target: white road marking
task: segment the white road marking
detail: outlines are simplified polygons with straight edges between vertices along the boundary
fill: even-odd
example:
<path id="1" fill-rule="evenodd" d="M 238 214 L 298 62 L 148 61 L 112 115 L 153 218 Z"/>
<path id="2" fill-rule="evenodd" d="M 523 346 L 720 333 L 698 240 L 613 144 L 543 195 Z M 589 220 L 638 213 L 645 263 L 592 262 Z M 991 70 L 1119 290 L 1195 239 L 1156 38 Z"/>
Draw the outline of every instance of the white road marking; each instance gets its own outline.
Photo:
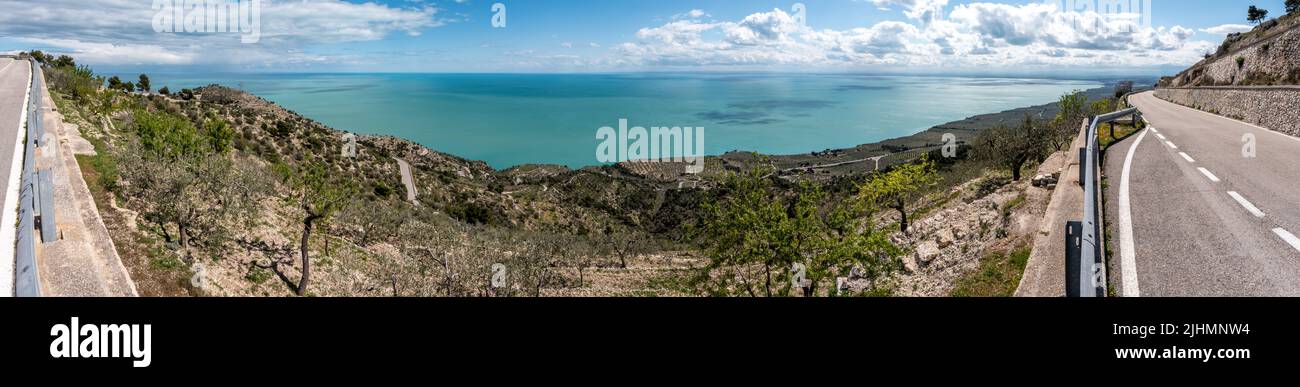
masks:
<path id="1" fill-rule="evenodd" d="M 1298 251 L 1300 251 L 1300 239 L 1286 230 L 1281 228 L 1276 228 L 1272 230 L 1276 234 Z"/>
<path id="2" fill-rule="evenodd" d="M 1200 166 L 1199 171 L 1203 174 L 1213 182 L 1220 182 L 1221 180 L 1207 169 Z"/>
<path id="3" fill-rule="evenodd" d="M 1158 134 L 1160 132 L 1154 126 L 1150 126 L 1148 122 L 1148 124 L 1150 129 L 1154 132 Z"/>
<path id="4" fill-rule="evenodd" d="M 17 125 L 13 157 L 9 174 L 8 188 L 4 192 L 3 200 L 0 206 L 4 212 L 0 217 L 0 224 L 13 225 L 17 224 L 17 215 L 19 208 L 19 193 L 25 145 L 26 132 L 25 127 L 28 118 L 28 110 L 29 104 L 34 103 L 30 99 L 30 91 L 33 86 L 30 62 L 22 61 L 29 70 L 25 71 L 26 77 L 26 86 L 22 97 L 24 101 Z M 0 296 L 7 297 L 14 295 L 15 250 L 11 248 L 2 248 L 0 252 Z M 16 244 L 17 227 L 0 227 L 0 244 L 11 246 Z M 11 60 L 10 65 L 19 62 Z"/>
<path id="5" fill-rule="evenodd" d="M 1177 145 L 1169 141 L 1164 142 L 1171 148 L 1175 149 L 1179 149 Z"/>
<path id="6" fill-rule="evenodd" d="M 1158 133 L 1154 134 L 1161 140 L 1166 140 L 1168 139 L 1164 136 Z"/>
<path id="7" fill-rule="evenodd" d="M 1137 148 L 1144 138 L 1147 132 L 1143 131 L 1130 148 L 1125 160 L 1120 183 L 1118 216 L 1119 218 L 1122 286 L 1121 293 L 1122 297 L 1140 297 L 1140 290 L 1136 267 L 1135 246 L 1131 216 L 1131 206 L 1129 182 L 1129 178 L 1133 160 Z"/>
<path id="8" fill-rule="evenodd" d="M 1264 213 L 1238 193 L 1234 191 L 1230 191 L 1227 193 L 1248 211 L 1252 213 L 1255 217 L 1261 218 L 1265 217 L 1265 213 Z"/>
<path id="9" fill-rule="evenodd" d="M 1195 160 L 1189 156 L 1189 155 L 1184 152 L 1180 152 L 1179 154 L 1186 160 L 1190 163 L 1195 163 Z"/>

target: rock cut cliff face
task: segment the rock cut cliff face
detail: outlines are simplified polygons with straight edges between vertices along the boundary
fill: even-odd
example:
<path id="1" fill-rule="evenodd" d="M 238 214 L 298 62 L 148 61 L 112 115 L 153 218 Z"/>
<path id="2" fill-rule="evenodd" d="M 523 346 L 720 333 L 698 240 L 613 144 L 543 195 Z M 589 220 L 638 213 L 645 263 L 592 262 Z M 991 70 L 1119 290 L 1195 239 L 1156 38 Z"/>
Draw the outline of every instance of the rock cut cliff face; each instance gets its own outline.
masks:
<path id="1" fill-rule="evenodd" d="M 1264 23 L 1250 32 L 1229 35 L 1218 52 L 1174 77 L 1162 80 L 1161 87 L 1243 86 L 1300 85 L 1300 16 L 1290 15 Z"/>

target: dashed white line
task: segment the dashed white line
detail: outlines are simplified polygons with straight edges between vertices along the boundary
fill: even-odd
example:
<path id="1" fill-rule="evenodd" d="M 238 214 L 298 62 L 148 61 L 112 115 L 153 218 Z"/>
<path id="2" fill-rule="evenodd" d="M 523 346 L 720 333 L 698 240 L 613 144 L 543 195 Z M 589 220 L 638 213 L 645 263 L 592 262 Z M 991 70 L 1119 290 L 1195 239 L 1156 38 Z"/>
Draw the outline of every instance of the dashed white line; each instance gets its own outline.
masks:
<path id="1" fill-rule="evenodd" d="M 1272 231 L 1298 251 L 1300 251 L 1300 239 L 1286 230 L 1281 228 L 1276 228 Z"/>
<path id="2" fill-rule="evenodd" d="M 1207 169 L 1203 167 L 1198 168 L 1198 170 L 1213 182 L 1220 182 L 1221 180 Z"/>
<path id="3" fill-rule="evenodd" d="M 1118 217 L 1119 217 L 1121 265 L 1121 277 L 1122 283 L 1121 296 L 1126 297 L 1140 297 L 1140 290 L 1136 268 L 1134 233 L 1131 218 L 1131 208 L 1129 178 L 1133 160 L 1137 148 L 1148 133 L 1144 130 L 1131 146 L 1125 160 L 1120 183 Z"/>
<path id="4" fill-rule="evenodd" d="M 1229 191 L 1228 194 L 1248 211 L 1258 218 L 1262 218 L 1265 217 L 1265 213 L 1264 213 L 1241 195 L 1234 191 Z"/>
<path id="5" fill-rule="evenodd" d="M 1182 157 L 1190 163 L 1195 163 L 1195 160 L 1189 156 L 1189 155 L 1184 152 L 1179 152 L 1180 156 Z"/>
<path id="6" fill-rule="evenodd" d="M 1162 135 L 1157 132 L 1155 135 L 1160 139 L 1163 141 L 1168 139 L 1166 137 Z"/>
<path id="7" fill-rule="evenodd" d="M 1169 141 L 1164 142 L 1171 148 L 1175 149 L 1179 149 L 1177 145 Z"/>

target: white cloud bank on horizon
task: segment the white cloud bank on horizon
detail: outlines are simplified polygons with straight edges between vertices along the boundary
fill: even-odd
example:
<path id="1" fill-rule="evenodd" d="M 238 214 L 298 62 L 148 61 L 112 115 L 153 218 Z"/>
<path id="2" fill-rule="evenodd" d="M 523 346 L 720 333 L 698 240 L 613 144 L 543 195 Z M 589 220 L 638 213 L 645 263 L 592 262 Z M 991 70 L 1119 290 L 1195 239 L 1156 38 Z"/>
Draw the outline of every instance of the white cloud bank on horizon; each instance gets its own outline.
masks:
<path id="1" fill-rule="evenodd" d="M 796 23 L 795 17 L 781 9 L 752 14 L 739 21 L 718 21 L 678 20 L 638 31 L 637 41 L 624 43 L 617 47 L 621 55 L 613 61 L 618 65 L 652 66 L 749 66 L 758 65 L 848 67 L 868 65 L 887 65 L 980 68 L 1026 66 L 1152 66 L 1193 63 L 1215 44 L 1191 40 L 1196 31 L 1181 26 L 1165 27 L 1144 27 L 1137 22 L 1138 17 L 1107 17 L 1094 12 L 1063 12 L 1053 5 L 1036 3 L 1021 5 L 975 3 L 956 5 L 944 19 L 942 11 L 948 0 L 870 0 L 878 7 L 900 7 L 906 16 L 921 22 L 917 24 L 894 21 L 884 21 L 869 27 L 844 30 L 818 29 Z"/>
<path id="2" fill-rule="evenodd" d="M 446 21 L 437 17 L 439 9 L 431 6 L 397 8 L 375 3 L 351 3 L 339 0 L 316 0 L 309 2 L 263 2 L 261 12 L 261 34 L 259 44 L 241 45 L 239 33 L 189 34 L 156 33 L 153 29 L 153 18 L 158 11 L 153 9 L 151 2 L 135 0 L 102 0 L 93 3 L 77 0 L 46 0 L 36 4 L 15 0 L 0 0 L 0 31 L 0 35 L 11 36 L 18 41 L 53 47 L 78 58 L 81 63 L 119 65 L 162 64 L 166 65 L 187 64 L 287 65 L 338 59 L 305 53 L 299 49 L 302 45 L 341 43 L 380 40 L 397 33 L 418 36 L 423 30 L 444 25 Z"/>

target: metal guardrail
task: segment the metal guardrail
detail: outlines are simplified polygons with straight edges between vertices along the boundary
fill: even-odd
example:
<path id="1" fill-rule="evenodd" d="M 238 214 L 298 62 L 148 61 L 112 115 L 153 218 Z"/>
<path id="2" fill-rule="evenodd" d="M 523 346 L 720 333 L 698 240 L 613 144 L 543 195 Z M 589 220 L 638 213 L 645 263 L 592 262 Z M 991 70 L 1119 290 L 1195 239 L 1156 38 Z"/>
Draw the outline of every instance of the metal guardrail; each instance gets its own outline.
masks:
<path id="1" fill-rule="evenodd" d="M 1084 220 L 1067 222 L 1066 227 L 1066 293 L 1067 297 L 1106 297 L 1105 253 L 1099 237 L 1103 223 L 1099 209 L 1099 158 L 1100 150 L 1097 143 L 1098 126 L 1103 123 L 1112 122 L 1124 117 L 1140 114 L 1135 107 L 1095 117 L 1087 129 L 1087 146 L 1080 152 L 1083 156 L 1080 163 L 1084 194 Z"/>
<path id="2" fill-rule="evenodd" d="M 42 69 L 35 60 L 31 60 L 32 74 L 31 89 L 29 93 L 28 115 L 24 149 L 23 167 L 20 185 L 18 229 L 16 235 L 15 259 L 16 263 L 15 295 L 19 297 L 41 297 L 41 282 L 36 261 L 36 219 L 38 206 L 36 200 L 38 196 L 49 197 L 41 194 L 52 192 L 52 187 L 48 184 L 41 186 L 35 164 L 36 149 L 45 134 L 43 117 L 44 79 Z M 54 212 L 51 208 L 42 217 L 42 228 L 54 229 Z M 45 238 L 46 243 L 53 241 L 53 238 Z M 43 231 L 43 235 L 53 235 L 53 230 L 48 234 Z"/>

